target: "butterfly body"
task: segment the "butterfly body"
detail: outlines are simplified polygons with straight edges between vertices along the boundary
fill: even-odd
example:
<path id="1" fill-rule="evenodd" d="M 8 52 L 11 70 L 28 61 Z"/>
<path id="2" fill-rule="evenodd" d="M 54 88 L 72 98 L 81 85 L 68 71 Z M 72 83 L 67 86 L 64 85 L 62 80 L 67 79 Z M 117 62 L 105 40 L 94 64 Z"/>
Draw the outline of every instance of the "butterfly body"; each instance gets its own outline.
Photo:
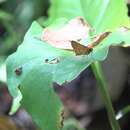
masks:
<path id="1" fill-rule="evenodd" d="M 71 45 L 76 55 L 87 55 L 91 52 L 92 52 L 93 49 L 90 47 L 85 46 L 75 41 L 71 41 Z"/>

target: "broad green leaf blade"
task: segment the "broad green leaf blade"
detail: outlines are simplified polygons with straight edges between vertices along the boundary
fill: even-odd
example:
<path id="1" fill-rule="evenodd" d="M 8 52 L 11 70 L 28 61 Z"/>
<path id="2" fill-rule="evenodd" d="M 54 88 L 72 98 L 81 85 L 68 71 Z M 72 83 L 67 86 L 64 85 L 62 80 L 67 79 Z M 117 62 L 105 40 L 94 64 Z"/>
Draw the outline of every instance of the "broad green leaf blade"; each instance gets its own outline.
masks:
<path id="1" fill-rule="evenodd" d="M 31 27 L 31 30 L 28 31 L 23 42 L 18 48 L 16 52 L 10 56 L 9 57 L 6 62 L 8 78 L 7 76 L 7 82 L 9 86 L 9 89 L 11 93 L 12 96 L 13 94 L 13 97 L 17 97 L 18 93 L 18 89 L 17 88 L 20 84 L 22 80 L 26 75 L 26 72 L 24 75 L 24 73 L 19 77 L 16 75 L 15 70 L 20 67 L 29 62 L 34 60 L 35 59 L 43 57 L 42 58 L 44 63 L 45 58 L 46 59 L 53 59 L 57 57 L 66 56 L 72 55 L 72 52 L 67 52 L 69 51 L 62 50 L 55 48 L 50 45 L 34 37 L 37 35 L 41 35 L 42 33 L 40 28 L 40 32 L 35 32 L 35 28 L 38 27 L 38 24 L 34 24 L 34 22 Z M 31 68 L 32 67 L 28 68 L 31 69 Z M 32 66 L 33 68 L 33 63 Z"/>
<path id="2" fill-rule="evenodd" d="M 55 93 L 53 89 L 52 82 L 52 74 L 50 73 L 51 67 L 50 65 L 50 68 L 47 64 L 41 64 L 39 65 L 34 67 L 31 71 L 31 72 L 26 75 L 27 76 L 23 81 L 20 87 L 21 93 L 23 94 L 23 98 L 21 103 L 24 108 L 30 113 L 33 119 L 42 130 L 60 130 L 62 126 L 61 125 L 61 120 L 62 122 L 61 115 L 63 109 L 62 105 L 59 99 Z M 49 69 L 47 68 L 49 67 Z"/>
<path id="3" fill-rule="evenodd" d="M 37 32 L 34 28 L 39 26 L 35 23 L 33 23 L 31 28 L 27 33 L 22 44 L 19 47 L 15 53 L 8 57 L 7 62 L 6 60 L 7 68 L 7 75 L 8 73 L 7 81 L 10 93 L 14 98 L 14 105 L 12 108 L 12 112 L 11 114 L 16 111 L 20 104 L 21 97 L 23 97 L 22 100 L 22 104 L 28 111 L 32 116 L 34 120 L 39 126 L 40 128 L 48 130 L 52 129 L 57 130 L 60 128 L 61 108 L 62 108 L 57 97 L 53 92 L 52 83 L 55 82 L 62 84 L 64 82 L 73 80 L 76 76 L 92 62 L 91 59 L 86 56 L 78 56 L 80 57 L 74 56 L 73 52 L 65 50 L 61 50 L 53 47 L 47 43 L 44 42 L 34 37 L 41 35 L 43 30 L 39 28 Z M 61 60 L 57 63 L 51 63 L 55 58 L 59 58 Z M 45 93 L 39 94 L 41 90 Z M 62 75 L 63 72 L 63 75 L 65 71 L 66 76 Z M 46 109 L 41 109 L 40 105 L 44 108 Z M 36 104 L 32 104 L 35 100 Z M 47 112 L 47 107 L 49 111 L 49 113 L 47 113 Z M 19 73 L 19 69 L 21 70 L 20 75 Z M 45 122 L 50 122 L 48 123 Z"/>
<path id="4" fill-rule="evenodd" d="M 74 79 L 85 69 L 93 62 L 94 62 L 94 58 L 93 60 L 91 53 L 90 55 L 78 56 L 70 56 L 66 58 L 64 58 L 59 64 L 58 63 L 54 72 L 54 78 L 53 80 L 59 84 L 61 84 L 72 81 Z"/>
<path id="5" fill-rule="evenodd" d="M 45 23 L 45 25 L 48 25 L 54 21 L 59 18 L 67 18 L 69 20 L 78 16 L 83 16 L 82 10 L 80 2 L 80 0 L 70 1 L 72 0 L 51 0 L 51 4 L 48 14 L 49 12 L 49 18 Z"/>
<path id="6" fill-rule="evenodd" d="M 32 37 L 34 38 L 35 37 L 39 37 L 40 36 L 43 29 L 36 21 L 34 21 L 31 26 L 28 30 L 26 34 L 25 35 L 24 39 L 29 39 L 29 37 L 33 38 Z"/>
<path id="7" fill-rule="evenodd" d="M 126 5 L 126 1 L 124 0 L 93 0 L 81 0 L 82 10 L 83 8 L 84 15 L 86 19 L 92 26 L 95 29 L 96 33 L 105 32 L 103 31 L 109 30 L 113 31 L 116 28 L 124 26 L 129 26 L 130 28 L 130 21 L 128 15 L 127 17 L 128 10 Z"/>

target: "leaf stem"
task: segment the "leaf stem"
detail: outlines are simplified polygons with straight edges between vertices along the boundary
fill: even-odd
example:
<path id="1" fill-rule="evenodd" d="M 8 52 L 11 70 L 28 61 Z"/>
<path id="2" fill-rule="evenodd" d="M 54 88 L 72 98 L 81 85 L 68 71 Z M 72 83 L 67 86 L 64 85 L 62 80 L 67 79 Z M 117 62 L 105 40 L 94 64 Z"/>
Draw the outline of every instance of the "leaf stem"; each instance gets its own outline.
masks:
<path id="1" fill-rule="evenodd" d="M 105 105 L 108 115 L 110 124 L 111 124 L 112 130 L 121 130 L 121 129 L 118 122 L 115 117 L 116 117 L 115 114 L 112 104 L 110 96 L 108 90 L 107 83 L 103 74 L 102 67 L 101 69 L 101 64 L 98 62 L 94 62 L 91 66 L 96 78 L 98 83 L 99 83 L 99 87 L 98 85 L 100 91 Z"/>

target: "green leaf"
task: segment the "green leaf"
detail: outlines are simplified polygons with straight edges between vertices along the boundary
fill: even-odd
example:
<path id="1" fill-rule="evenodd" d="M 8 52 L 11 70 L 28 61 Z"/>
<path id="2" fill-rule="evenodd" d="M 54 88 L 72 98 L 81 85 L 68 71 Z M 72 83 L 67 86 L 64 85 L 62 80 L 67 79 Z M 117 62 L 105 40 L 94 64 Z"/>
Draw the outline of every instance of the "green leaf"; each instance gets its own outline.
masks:
<path id="1" fill-rule="evenodd" d="M 86 68 L 93 62 L 93 59 L 91 53 L 90 55 L 78 56 L 70 56 L 66 58 L 64 58 L 59 64 L 58 63 L 54 72 L 54 81 L 58 83 L 59 84 L 61 84 L 72 81 L 74 79 Z"/>
<path id="2" fill-rule="evenodd" d="M 51 4 L 48 14 L 49 12 L 49 18 L 45 23 L 45 25 L 49 25 L 50 24 L 54 21 L 59 18 L 67 18 L 69 20 L 78 16 L 83 16 L 82 8 L 81 7 L 80 0 L 71 1 L 69 0 L 51 0 Z"/>
<path id="3" fill-rule="evenodd" d="M 33 67 L 33 64 L 36 64 L 32 61 L 38 58 L 42 58 L 44 63 L 45 58 L 46 59 L 50 59 L 50 60 L 63 55 L 63 56 L 67 56 L 73 53 L 63 50 L 58 49 L 53 47 L 47 43 L 41 41 L 36 38 L 37 35 L 41 35 L 42 34 L 42 30 L 39 29 L 39 32 L 35 31 L 35 29 L 39 27 L 38 23 L 33 23 L 30 30 L 29 30 L 25 36 L 25 38 L 22 44 L 18 47 L 17 51 L 8 58 L 6 62 L 7 66 L 7 71 L 8 75 L 7 82 L 11 87 L 9 87 L 9 89 L 11 93 L 12 96 L 13 94 L 13 97 L 17 97 L 18 93 L 18 89 L 17 88 L 26 75 L 27 71 L 24 73 L 19 77 L 16 75 L 15 70 L 20 67 L 29 62 L 30 62 L 32 67 Z M 31 69 L 31 67 L 27 70 Z M 32 52 L 33 50 L 33 53 L 29 53 Z M 49 54 L 48 52 L 49 49 Z M 24 52 L 24 56 L 23 54 Z"/>
<path id="4" fill-rule="evenodd" d="M 30 113 L 32 117 L 39 127 L 43 130 L 60 130 L 61 128 L 61 120 L 62 122 L 61 114 L 63 110 L 62 104 L 61 103 L 59 99 L 53 90 L 52 81 L 52 75 L 50 72 L 51 69 L 52 71 L 52 67 L 50 65 L 49 69 L 47 64 L 43 64 L 41 63 L 40 65 L 36 65 L 26 76 L 27 76 L 27 78 L 23 80 L 22 84 L 20 85 L 20 89 L 23 95 L 23 98 L 21 103 L 24 108 Z"/>
<path id="5" fill-rule="evenodd" d="M 128 10 L 126 5 L 126 1 L 124 0 L 93 0 L 81 0 L 82 7 L 84 14 L 84 15 L 86 19 L 92 26 L 95 29 L 96 33 L 105 32 L 103 31 L 109 30 L 113 31 L 115 29 L 119 27 L 125 26 L 129 26 L 130 28 L 130 20 L 128 16 L 127 17 Z"/>
<path id="6" fill-rule="evenodd" d="M 19 105 L 21 98 L 21 94 L 23 98 L 21 103 L 27 110 L 31 115 L 34 121 L 37 123 L 40 128 L 44 130 L 44 129 L 48 130 L 52 129 L 56 130 L 60 129 L 61 121 L 60 117 L 61 118 L 60 114 L 62 109 L 62 106 L 59 100 L 55 94 L 52 85 L 53 81 L 61 84 L 67 81 L 71 81 L 73 79 L 84 69 L 92 62 L 91 58 L 87 58 L 91 56 L 78 56 L 80 57 L 74 56 L 73 52 L 65 50 L 61 50 L 53 47 L 47 43 L 43 42 L 44 41 L 39 40 L 39 36 L 37 39 L 36 36 L 42 35 L 42 31 L 39 27 L 39 31 L 35 30 L 36 26 L 38 29 L 38 25 L 37 23 L 33 23 L 30 30 L 26 34 L 23 42 L 19 47 L 15 53 L 10 56 L 9 57 L 6 62 L 7 66 L 7 81 L 10 93 L 14 98 L 14 105 L 12 108 L 12 113 L 15 112 Z M 59 58 L 60 59 L 59 63 L 51 63 L 55 58 Z M 19 71 L 21 71 L 20 73 L 19 75 Z M 50 123 L 45 123 L 48 122 Z"/>

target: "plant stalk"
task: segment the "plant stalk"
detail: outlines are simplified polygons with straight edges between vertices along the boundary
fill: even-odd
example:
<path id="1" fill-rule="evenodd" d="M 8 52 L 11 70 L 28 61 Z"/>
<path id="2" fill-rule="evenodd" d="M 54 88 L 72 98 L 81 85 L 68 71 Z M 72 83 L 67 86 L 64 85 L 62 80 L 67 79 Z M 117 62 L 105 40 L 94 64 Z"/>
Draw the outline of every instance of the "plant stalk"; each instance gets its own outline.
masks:
<path id="1" fill-rule="evenodd" d="M 115 117 L 116 117 L 115 114 L 112 104 L 108 89 L 107 83 L 104 76 L 101 65 L 99 62 L 94 62 L 91 66 L 97 80 L 99 88 L 101 94 L 106 108 L 109 119 L 110 124 L 112 128 L 112 130 L 121 130 L 121 129 L 118 122 Z"/>

